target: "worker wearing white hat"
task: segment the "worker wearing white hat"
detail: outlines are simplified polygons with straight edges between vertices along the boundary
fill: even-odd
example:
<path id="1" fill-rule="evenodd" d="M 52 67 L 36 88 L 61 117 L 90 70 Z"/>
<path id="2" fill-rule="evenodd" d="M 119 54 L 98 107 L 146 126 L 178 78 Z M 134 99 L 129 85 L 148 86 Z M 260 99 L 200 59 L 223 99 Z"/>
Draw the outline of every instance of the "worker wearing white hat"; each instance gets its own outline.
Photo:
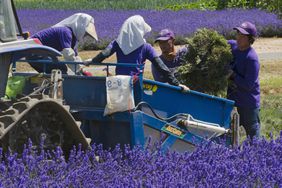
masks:
<path id="1" fill-rule="evenodd" d="M 33 35 L 31 38 L 35 38 L 39 39 L 42 44 L 53 48 L 61 52 L 63 56 L 66 61 L 80 62 L 82 61 L 78 54 L 77 47 L 79 42 L 87 35 L 88 35 L 97 41 L 98 39 L 94 23 L 94 18 L 88 14 L 82 13 L 77 13 L 63 20 L 50 28 L 45 29 Z M 64 64 L 54 64 L 48 65 L 45 71 L 46 73 L 50 73 L 52 69 L 56 68 L 61 69 L 63 73 L 74 74 L 75 70 L 75 65 L 68 65 L 69 71 Z M 32 67 L 36 69 L 39 72 L 43 72 L 43 65 L 35 62 L 36 63 L 30 63 Z"/>

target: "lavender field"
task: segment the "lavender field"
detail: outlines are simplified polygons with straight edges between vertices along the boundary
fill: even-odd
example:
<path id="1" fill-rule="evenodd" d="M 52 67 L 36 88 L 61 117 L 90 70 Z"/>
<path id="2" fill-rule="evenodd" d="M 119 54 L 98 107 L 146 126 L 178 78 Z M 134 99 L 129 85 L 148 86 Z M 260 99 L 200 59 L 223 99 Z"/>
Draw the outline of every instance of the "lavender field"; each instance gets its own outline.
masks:
<path id="1" fill-rule="evenodd" d="M 67 160 L 59 147 L 56 151 L 48 152 L 42 151 L 36 154 L 30 142 L 21 155 L 10 153 L 4 153 L 0 147 L 0 187 L 111 187 L 220 187 L 282 187 L 282 130 L 275 139 L 245 140 L 239 148 L 231 148 L 211 143 L 200 145 L 193 153 L 182 153 L 170 152 L 166 153 L 148 148 L 132 148 L 126 147 L 123 152 L 118 145 L 113 151 L 103 150 L 101 145 L 93 145 L 92 150 L 84 151 L 74 148 Z M 237 9 L 216 11 L 182 10 L 177 12 L 166 10 L 162 11 L 152 10 L 124 10 L 120 11 L 104 10 L 64 10 L 30 9 L 22 9 L 17 12 L 24 31 L 29 31 L 32 35 L 40 30 L 51 26 L 63 19 L 75 13 L 80 12 L 88 13 L 94 17 L 98 35 L 100 42 L 93 48 L 101 49 L 117 36 L 124 20 L 130 16 L 137 14 L 142 15 L 146 21 L 152 26 L 152 32 L 146 36 L 147 40 L 152 43 L 154 37 L 158 31 L 164 28 L 169 28 L 175 31 L 177 38 L 177 43 L 183 43 L 185 38 L 191 36 L 197 29 L 204 28 L 214 29 L 228 38 L 233 37 L 234 32 L 232 28 L 247 20 L 255 23 L 261 37 L 282 37 L 282 21 L 274 14 L 259 10 L 249 10 Z M 264 111 L 269 110 L 263 106 Z M 268 117 L 273 121 L 273 116 Z M 270 104 L 271 110 L 274 105 Z"/>
<path id="2" fill-rule="evenodd" d="M 177 12 L 166 10 L 162 11 L 150 10 L 131 10 L 125 11 L 99 10 L 54 10 L 26 9 L 17 11 L 24 31 L 30 31 L 32 35 L 40 30 L 51 26 L 63 19 L 75 13 L 80 12 L 88 13 L 94 17 L 99 40 L 100 48 L 104 48 L 107 43 L 117 37 L 120 28 L 125 19 L 133 15 L 138 14 L 143 16 L 146 22 L 150 24 L 152 28 L 152 32 L 147 37 L 148 41 L 152 43 L 154 35 L 163 28 L 170 28 L 174 30 L 176 34 L 178 43 L 183 42 L 183 38 L 191 36 L 198 28 L 205 28 L 214 29 L 228 38 L 232 36 L 233 27 L 238 25 L 242 22 L 248 20 L 253 22 L 256 24 L 259 33 L 261 37 L 265 37 L 282 36 L 282 20 L 278 19 L 277 15 L 256 9 L 252 10 L 234 9 L 218 11 L 183 10 Z"/>
<path id="3" fill-rule="evenodd" d="M 185 153 L 183 154 L 171 152 L 164 154 L 158 151 L 153 152 L 149 149 L 143 149 L 139 148 L 131 149 L 127 147 L 123 153 L 118 145 L 112 152 L 101 149 L 101 146 L 93 146 L 93 150 L 85 152 L 74 149 L 71 154 L 67 162 L 62 155 L 62 151 L 58 149 L 52 153 L 41 152 L 39 155 L 35 155 L 31 144 L 26 148 L 22 156 L 17 159 L 17 155 L 9 154 L 0 159 L 0 186 L 3 187 L 109 187 L 217 187 L 282 187 L 282 132 L 279 137 L 275 140 L 268 141 L 263 139 L 250 141 L 250 140 L 245 141 L 239 149 L 231 149 L 220 145 L 216 145 L 209 143 L 200 146 L 192 153 Z M 52 160 L 47 160 L 49 154 L 53 154 Z M 99 155 L 99 161 L 96 160 Z"/>

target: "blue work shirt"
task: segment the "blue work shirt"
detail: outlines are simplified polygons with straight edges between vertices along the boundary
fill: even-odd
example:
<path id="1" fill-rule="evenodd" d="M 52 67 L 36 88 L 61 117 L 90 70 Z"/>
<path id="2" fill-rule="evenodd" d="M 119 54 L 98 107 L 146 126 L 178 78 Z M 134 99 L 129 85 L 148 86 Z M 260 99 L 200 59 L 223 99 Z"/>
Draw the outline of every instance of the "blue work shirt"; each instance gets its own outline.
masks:
<path id="1" fill-rule="evenodd" d="M 185 55 L 186 55 L 188 51 L 187 47 L 182 47 L 184 48 L 180 48 L 176 53 L 176 54 L 175 58 L 171 61 L 166 60 L 162 55 L 160 57 L 161 59 L 164 63 L 176 77 L 177 75 L 177 68 L 181 65 L 185 63 Z M 162 73 L 158 71 L 154 64 L 151 64 L 152 75 L 153 75 L 154 80 L 161 82 L 168 82 L 167 80 Z"/>
<path id="2" fill-rule="evenodd" d="M 110 55 L 111 55 L 116 52 L 117 62 L 118 63 L 135 64 L 140 65 L 144 65 L 144 64 L 147 59 L 151 61 L 156 57 L 158 57 L 157 53 L 151 45 L 147 43 L 144 44 L 132 52 L 126 55 L 124 55 L 124 54 L 116 41 L 114 40 L 108 45 L 107 49 L 110 50 Z M 138 68 L 132 67 L 125 67 L 117 66 L 116 69 L 116 75 L 133 75 L 138 74 L 144 70 L 139 70 Z"/>
<path id="3" fill-rule="evenodd" d="M 77 56 L 77 47 L 76 49 L 77 40 L 72 31 L 71 28 L 67 27 L 52 27 L 50 28 L 49 28 L 42 30 L 31 36 L 31 38 L 36 38 L 40 40 L 43 45 L 51 47 L 61 52 L 64 48 L 72 48 L 75 52 Z"/>
<path id="4" fill-rule="evenodd" d="M 227 94 L 229 99 L 234 100 L 237 107 L 252 108 L 260 108 L 260 92 L 259 75 L 259 71 L 260 67 L 258 58 L 257 54 L 253 48 L 251 47 L 243 51 L 239 51 L 236 40 L 229 40 L 228 42 L 231 46 L 233 57 L 233 61 L 231 65 L 234 72 L 235 72 L 235 76 L 233 81 L 234 85 L 228 88 Z"/>

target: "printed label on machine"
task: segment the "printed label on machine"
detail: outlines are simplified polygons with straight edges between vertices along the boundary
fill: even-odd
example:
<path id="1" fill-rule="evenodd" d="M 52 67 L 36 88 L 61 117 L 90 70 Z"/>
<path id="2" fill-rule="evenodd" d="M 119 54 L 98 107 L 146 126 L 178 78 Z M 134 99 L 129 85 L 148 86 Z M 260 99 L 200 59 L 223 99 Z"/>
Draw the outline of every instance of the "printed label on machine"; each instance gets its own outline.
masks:
<path id="1" fill-rule="evenodd" d="M 145 84 L 143 84 L 143 89 L 145 94 L 150 95 L 151 95 L 155 92 L 157 91 L 158 87 L 157 85 Z"/>
<path id="2" fill-rule="evenodd" d="M 172 134 L 178 137 L 183 138 L 185 137 L 185 132 L 178 128 L 168 124 L 166 124 L 163 128 L 162 126 L 162 131 Z"/>

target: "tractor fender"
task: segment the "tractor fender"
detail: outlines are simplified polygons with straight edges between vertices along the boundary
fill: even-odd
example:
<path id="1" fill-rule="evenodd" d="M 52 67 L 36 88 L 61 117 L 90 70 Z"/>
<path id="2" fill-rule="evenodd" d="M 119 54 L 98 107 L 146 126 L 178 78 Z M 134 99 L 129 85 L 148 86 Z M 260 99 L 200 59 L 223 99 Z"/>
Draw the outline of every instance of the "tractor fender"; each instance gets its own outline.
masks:
<path id="1" fill-rule="evenodd" d="M 37 42 L 37 41 L 33 39 L 30 39 L 26 40 L 20 40 L 12 42 L 6 43 L 0 43 L 0 54 L 1 56 L 7 54 L 7 53 L 12 55 L 12 57 L 13 61 L 17 61 L 19 59 L 32 55 L 32 54 L 37 55 L 42 55 L 50 57 L 53 59 L 56 59 L 57 57 L 62 55 L 60 52 L 53 48 L 46 46 L 43 45 Z"/>

